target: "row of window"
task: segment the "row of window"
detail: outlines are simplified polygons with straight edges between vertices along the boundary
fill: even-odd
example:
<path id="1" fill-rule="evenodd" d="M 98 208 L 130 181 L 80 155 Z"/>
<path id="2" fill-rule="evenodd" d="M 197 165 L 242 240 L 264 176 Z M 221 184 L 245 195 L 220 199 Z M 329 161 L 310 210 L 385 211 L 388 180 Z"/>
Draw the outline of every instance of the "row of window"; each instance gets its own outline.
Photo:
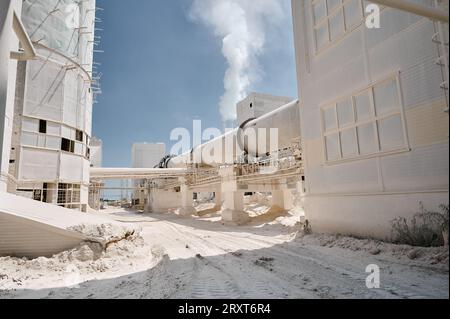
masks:
<path id="1" fill-rule="evenodd" d="M 57 204 L 63 206 L 67 204 L 76 204 L 80 203 L 81 199 L 81 186 L 78 184 L 73 184 L 59 183 L 57 189 L 55 184 L 43 183 L 42 189 L 24 190 L 19 189 L 18 192 L 28 193 L 32 193 L 32 198 L 37 201 L 46 202 L 52 202 L 51 194 L 57 191 Z M 55 185 L 51 187 L 48 185 Z"/>
<path id="2" fill-rule="evenodd" d="M 46 135 L 47 134 L 38 133 L 22 132 L 21 143 L 24 147 L 25 146 L 44 148 L 52 150 L 59 150 L 67 152 L 86 157 L 88 160 L 90 157 L 90 148 L 83 144 L 77 141 L 71 140 L 64 138 Z"/>
<path id="3" fill-rule="evenodd" d="M 312 11 L 315 45 L 316 51 L 318 51 L 341 37 L 346 33 L 350 31 L 360 24 L 364 17 L 363 0 L 312 0 Z"/>
<path id="4" fill-rule="evenodd" d="M 73 140 L 89 145 L 89 136 L 82 131 L 77 129 L 72 128 L 68 126 L 49 121 L 36 119 L 33 118 L 23 117 L 22 124 L 22 130 L 28 132 L 46 134 L 56 136 L 61 136 L 68 139 Z"/>
<path id="5" fill-rule="evenodd" d="M 59 183 L 58 186 L 58 192 L 57 203 L 60 204 L 76 203 L 80 203 L 80 185 L 78 184 L 69 184 Z"/>
<path id="6" fill-rule="evenodd" d="M 398 79 L 394 77 L 379 83 L 353 95 L 344 98 L 321 109 L 322 117 L 322 127 L 325 156 L 327 162 L 356 158 L 362 156 L 408 148 L 404 128 L 404 122 L 402 117 Z"/>
<path id="7" fill-rule="evenodd" d="M 28 146 L 37 147 L 63 151 L 86 157 L 88 160 L 90 157 L 90 150 L 88 146 L 90 141 L 89 136 L 80 130 L 73 129 L 67 126 L 49 121 L 24 117 L 22 121 L 22 126 L 21 145 Z"/>

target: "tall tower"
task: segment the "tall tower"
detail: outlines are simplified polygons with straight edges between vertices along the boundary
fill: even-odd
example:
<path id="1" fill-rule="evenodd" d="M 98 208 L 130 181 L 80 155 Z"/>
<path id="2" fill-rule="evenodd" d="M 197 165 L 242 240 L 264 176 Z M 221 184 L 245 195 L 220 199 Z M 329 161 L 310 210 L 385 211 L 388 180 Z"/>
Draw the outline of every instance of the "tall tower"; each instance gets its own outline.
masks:
<path id="1" fill-rule="evenodd" d="M 166 151 L 165 143 L 135 143 L 132 147 L 132 168 L 152 168 L 159 164 L 159 163 L 164 156 Z M 146 191 L 140 190 L 135 189 L 132 195 L 133 206 L 137 208 L 143 209 L 145 205 L 148 197 Z M 133 184 L 134 188 L 142 187 L 146 185 L 146 180 L 140 180 L 138 181 L 134 181 Z"/>
<path id="2" fill-rule="evenodd" d="M 37 58 L 31 61 L 19 62 L 17 69 L 17 77 L 12 140 L 9 173 L 15 178 L 15 182 L 9 184 L 9 191 L 37 200 L 71 208 L 86 210 L 88 201 L 89 172 L 90 164 L 90 146 L 92 119 L 92 106 L 95 93 L 93 83 L 93 53 L 96 40 L 94 33 L 96 20 L 95 0 L 78 1 L 74 0 L 23 0 L 22 21 L 37 51 Z"/>

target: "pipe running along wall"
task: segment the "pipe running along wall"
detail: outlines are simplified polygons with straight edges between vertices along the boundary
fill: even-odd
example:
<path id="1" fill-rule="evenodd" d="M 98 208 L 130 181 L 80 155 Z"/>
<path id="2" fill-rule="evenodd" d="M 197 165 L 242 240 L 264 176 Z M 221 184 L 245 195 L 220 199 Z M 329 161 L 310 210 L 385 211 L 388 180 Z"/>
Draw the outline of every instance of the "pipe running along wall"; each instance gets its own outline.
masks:
<path id="1" fill-rule="evenodd" d="M 247 154 L 251 156 L 258 157 L 270 154 L 274 152 L 288 148 L 294 145 L 294 142 L 300 140 L 300 125 L 299 102 L 300 101 L 296 100 L 281 107 L 258 118 L 249 120 L 240 125 L 240 127 L 229 131 L 222 135 L 196 147 L 191 151 L 172 158 L 166 164 L 167 168 L 185 167 L 190 164 L 196 164 L 200 166 L 211 167 L 236 163 L 240 156 Z"/>

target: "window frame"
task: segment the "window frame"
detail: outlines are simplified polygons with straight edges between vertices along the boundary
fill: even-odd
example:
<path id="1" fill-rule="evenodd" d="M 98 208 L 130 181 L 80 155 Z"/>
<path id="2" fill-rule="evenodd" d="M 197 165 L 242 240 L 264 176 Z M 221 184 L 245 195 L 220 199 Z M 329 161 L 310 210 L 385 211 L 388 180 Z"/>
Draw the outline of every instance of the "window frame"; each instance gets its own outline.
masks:
<path id="1" fill-rule="evenodd" d="M 321 136 L 324 159 L 324 164 L 329 165 L 336 164 L 344 162 L 355 161 L 363 159 L 383 156 L 411 150 L 408 136 L 406 119 L 399 73 L 398 71 L 396 74 L 387 77 L 351 94 L 341 97 L 323 105 L 320 108 Z M 379 123 L 384 120 L 399 115 L 402 126 L 403 140 L 404 144 L 390 150 L 382 150 L 379 128 Z M 374 96 L 374 88 L 390 81 L 394 82 L 397 89 L 398 107 L 394 110 L 380 115 L 376 113 L 376 108 Z M 373 125 L 376 150 L 374 152 L 366 154 L 361 153 L 361 145 L 358 127 L 369 125 Z M 355 131 L 356 137 L 357 155 L 352 155 L 344 157 L 343 152 L 341 133 L 351 129 Z M 356 104 L 356 96 L 363 94 L 364 92 L 368 92 L 370 101 L 371 114 L 369 118 L 359 121 L 357 117 Z M 350 99 L 353 110 L 353 122 L 342 125 L 339 123 L 338 108 L 338 103 Z M 329 160 L 326 142 L 326 138 L 333 135 L 338 135 L 338 150 L 339 158 Z M 325 112 L 331 108 L 334 109 L 334 113 L 336 118 L 337 127 L 332 129 L 326 130 L 325 121 Z"/>
<path id="2" fill-rule="evenodd" d="M 85 132 L 74 127 L 68 125 L 64 123 L 30 116 L 22 116 L 22 123 L 24 119 L 29 119 L 37 121 L 37 129 L 32 129 L 34 130 L 24 128 L 22 124 L 21 127 L 21 132 L 20 145 L 27 148 L 42 149 L 53 151 L 63 152 L 82 157 L 88 159 L 85 153 L 85 149 L 89 147 L 90 139 L 89 135 Z M 63 136 L 63 128 L 73 129 L 75 131 L 75 135 L 74 139 L 68 138 Z M 36 141 L 33 145 L 23 142 L 22 136 L 29 135 L 36 139 Z M 68 151 L 62 150 L 61 146 L 63 138 L 70 141 L 70 146 Z M 59 134 L 49 132 L 49 124 L 55 124 L 59 126 Z M 58 147 L 50 147 L 48 141 L 53 138 L 58 139 Z M 81 155 L 75 152 L 75 144 L 81 144 L 83 148 Z M 40 127 L 42 122 L 46 122 L 46 133 L 40 133 Z M 44 146 L 40 145 L 38 141 L 44 141 Z M 82 137 L 83 141 L 79 141 L 76 137 Z M 71 151 L 73 148 L 73 152 Z"/>
<path id="3" fill-rule="evenodd" d="M 39 121 L 39 128 L 38 130 L 40 134 L 47 134 L 47 121 L 42 119 L 41 119 Z"/>
<path id="4" fill-rule="evenodd" d="M 327 0 L 310 0 L 310 14 L 311 16 L 314 45 L 314 50 L 316 55 L 327 49 L 331 46 L 339 41 L 343 38 L 361 25 L 364 21 L 365 15 L 364 4 L 364 0 L 340 0 L 340 3 L 336 6 L 333 9 L 329 10 Z M 360 21 L 352 25 L 348 25 L 346 16 L 345 7 L 352 1 L 357 1 L 359 5 Z M 335 16 L 340 13 L 342 14 L 343 24 L 343 31 L 339 34 L 333 39 L 331 38 L 330 23 L 331 18 Z M 319 47 L 317 39 L 316 31 L 320 28 L 324 26 L 326 24 L 328 39 L 327 43 Z M 326 11 L 324 16 L 316 21 L 314 10 L 314 5 L 320 1 L 325 1 L 325 9 Z"/>

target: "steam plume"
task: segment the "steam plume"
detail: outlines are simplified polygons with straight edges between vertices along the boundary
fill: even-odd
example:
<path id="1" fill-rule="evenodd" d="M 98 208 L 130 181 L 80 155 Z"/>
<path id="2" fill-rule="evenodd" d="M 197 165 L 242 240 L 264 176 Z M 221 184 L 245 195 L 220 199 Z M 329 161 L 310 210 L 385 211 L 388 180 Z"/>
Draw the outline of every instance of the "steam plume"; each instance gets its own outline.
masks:
<path id="1" fill-rule="evenodd" d="M 259 73 L 258 58 L 263 52 L 266 41 L 266 33 L 269 28 L 276 27 L 282 20 L 284 16 L 281 0 L 194 0 L 190 9 L 190 16 L 194 21 L 198 21 L 211 28 L 215 36 L 222 39 L 222 52 L 228 63 L 228 68 L 224 77 L 224 87 L 225 91 L 220 101 L 220 111 L 223 122 L 234 121 L 236 117 L 235 104 L 246 96 L 248 88 L 254 78 L 254 74 Z"/>

